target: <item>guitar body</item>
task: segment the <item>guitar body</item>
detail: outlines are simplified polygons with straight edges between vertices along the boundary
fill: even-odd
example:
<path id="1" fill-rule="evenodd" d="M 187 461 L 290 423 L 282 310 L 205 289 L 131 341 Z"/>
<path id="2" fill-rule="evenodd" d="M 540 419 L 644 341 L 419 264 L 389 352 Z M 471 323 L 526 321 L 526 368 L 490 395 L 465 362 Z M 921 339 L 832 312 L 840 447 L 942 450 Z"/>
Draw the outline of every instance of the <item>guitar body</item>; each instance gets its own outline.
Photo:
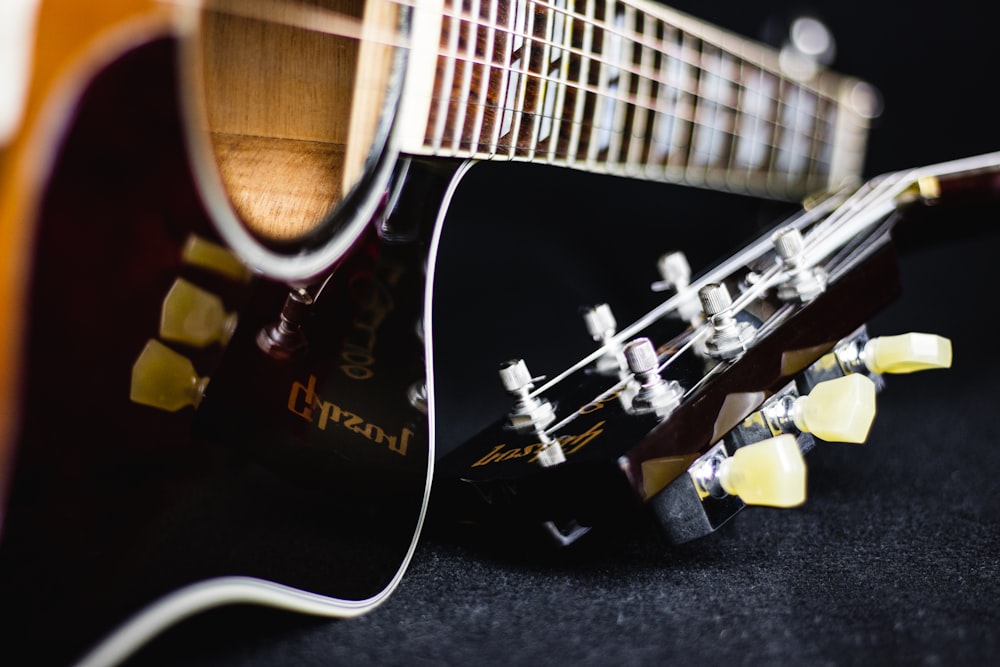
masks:
<path id="1" fill-rule="evenodd" d="M 92 664 L 114 663 L 159 629 L 191 613 L 218 604 L 249 602 L 332 616 L 354 616 L 380 604 L 398 583 L 414 547 L 426 504 L 432 458 L 427 411 L 408 393 L 425 382 L 425 346 L 418 329 L 423 309 L 431 233 L 455 165 L 409 165 L 396 193 L 400 208 L 364 233 L 337 267 L 300 332 L 306 344 L 288 359 L 264 355 L 255 337 L 277 321 L 290 288 L 255 276 L 233 262 L 205 266 L 184 254 L 192 241 L 221 243 L 196 190 L 184 144 L 176 78 L 177 43 L 168 33 L 132 47 L 92 74 L 53 148 L 50 168 L 29 197 L 36 216 L 4 222 L 4 234 L 21 234 L 23 256 L 5 244 L 5 269 L 22 264 L 21 283 L 8 275 L 4 292 L 22 294 L 22 316 L 10 314 L 4 334 L 20 341 L 20 376 L 5 372 L 5 431 L 7 488 L 0 553 L 0 596 L 9 651 L 44 664 L 68 664 L 112 634 Z M 240 320 L 227 346 L 164 343 L 190 359 L 198 375 L 210 377 L 199 408 L 164 411 L 129 400 L 132 369 L 147 342 L 158 339 L 163 299 L 180 278 L 216 295 Z"/>

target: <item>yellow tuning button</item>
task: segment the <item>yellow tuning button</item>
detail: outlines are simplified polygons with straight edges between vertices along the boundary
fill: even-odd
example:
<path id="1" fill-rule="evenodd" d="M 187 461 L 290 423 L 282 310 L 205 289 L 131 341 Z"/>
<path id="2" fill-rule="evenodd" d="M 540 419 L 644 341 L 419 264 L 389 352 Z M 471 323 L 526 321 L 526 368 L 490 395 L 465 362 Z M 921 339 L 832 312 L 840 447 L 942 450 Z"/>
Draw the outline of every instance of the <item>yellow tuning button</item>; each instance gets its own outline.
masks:
<path id="1" fill-rule="evenodd" d="M 745 504 L 779 507 L 794 507 L 802 504 L 806 497 L 806 468 L 804 459 L 795 436 L 787 433 L 776 437 L 739 448 L 733 455 L 722 460 L 717 471 L 717 478 L 725 492 L 739 497 Z"/>
<path id="2" fill-rule="evenodd" d="M 819 383 L 809 395 L 800 397 L 794 401 L 789 415 L 798 429 L 830 442 L 864 443 L 876 413 L 876 387 L 873 381 L 865 375 L 856 373 Z"/>
<path id="3" fill-rule="evenodd" d="M 183 279 L 177 279 L 169 291 L 162 305 L 160 327 L 160 335 L 163 339 L 203 347 L 211 343 L 217 342 L 226 345 L 235 329 L 237 317 L 235 313 L 227 313 L 219 297 Z"/>
<path id="4" fill-rule="evenodd" d="M 866 343 L 861 353 L 861 359 L 869 370 L 875 373 L 903 374 L 923 370 L 939 368 L 950 368 L 952 361 L 952 347 L 949 339 L 934 334 L 918 333 L 909 333 L 898 335 L 873 338 Z"/>
<path id="5" fill-rule="evenodd" d="M 248 281 L 251 276 L 250 270 L 228 249 L 218 244 L 193 234 L 188 237 L 182 252 L 182 258 L 185 263 L 204 268 L 219 274 L 241 281 Z"/>
<path id="6" fill-rule="evenodd" d="M 147 343 L 133 366 L 130 397 L 133 402 L 173 412 L 188 406 L 198 407 L 209 379 L 198 377 L 190 360 L 159 342 L 151 339 Z"/>

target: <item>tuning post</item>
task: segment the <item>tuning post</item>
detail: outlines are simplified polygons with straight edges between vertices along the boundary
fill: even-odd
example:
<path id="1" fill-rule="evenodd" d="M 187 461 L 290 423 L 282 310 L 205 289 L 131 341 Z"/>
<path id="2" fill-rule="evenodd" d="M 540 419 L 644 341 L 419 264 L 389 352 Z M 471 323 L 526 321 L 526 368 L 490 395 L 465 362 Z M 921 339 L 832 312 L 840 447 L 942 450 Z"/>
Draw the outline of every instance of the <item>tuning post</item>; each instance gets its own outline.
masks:
<path id="1" fill-rule="evenodd" d="M 544 428 L 555 420 L 554 409 L 548 400 L 530 395 L 534 387 L 534 382 L 543 378 L 532 378 L 523 359 L 514 359 L 503 363 L 498 371 L 504 389 L 516 399 L 515 406 L 509 414 L 509 423 L 515 430 L 522 431 L 535 427 Z"/>
<path id="2" fill-rule="evenodd" d="M 278 322 L 259 331 L 257 336 L 256 341 L 261 350 L 273 357 L 281 359 L 287 359 L 301 352 L 308 344 L 302 328 L 303 323 L 310 312 L 314 299 L 305 288 L 295 288 L 289 292 L 281 311 Z"/>
<path id="3" fill-rule="evenodd" d="M 805 244 L 801 231 L 794 227 L 788 226 L 775 231 L 771 238 L 777 256 L 782 260 L 788 279 L 778 290 L 778 296 L 785 301 L 797 300 L 808 303 L 826 290 L 827 275 L 821 268 L 808 266 L 805 257 Z"/>
<path id="4" fill-rule="evenodd" d="M 706 352 L 713 358 L 731 359 L 743 354 L 754 340 L 757 331 L 750 323 L 737 321 L 732 306 L 733 302 L 725 283 L 710 283 L 699 290 L 699 296 L 704 314 L 711 326 L 711 332 L 705 343 Z"/>
<path id="5" fill-rule="evenodd" d="M 673 289 L 679 301 L 676 311 L 678 317 L 694 325 L 701 321 L 702 313 L 696 295 L 689 285 L 692 273 L 687 257 L 681 250 L 662 254 L 657 263 L 657 268 L 663 280 L 652 283 L 651 288 L 655 293 Z"/>
<path id="6" fill-rule="evenodd" d="M 584 309 L 582 314 L 588 334 L 602 347 L 606 348 L 605 352 L 596 362 L 597 371 L 603 373 L 616 373 L 620 371 L 623 365 L 621 357 L 621 345 L 613 339 L 617 331 L 617 322 L 608 304 L 604 303 Z"/>
<path id="7" fill-rule="evenodd" d="M 678 382 L 664 380 L 659 373 L 659 361 L 656 351 L 649 338 L 638 338 L 624 345 L 623 352 L 628 369 L 633 375 L 638 388 L 631 402 L 632 411 L 639 413 L 655 412 L 661 416 L 668 414 L 678 406 L 683 395 L 683 391 Z"/>

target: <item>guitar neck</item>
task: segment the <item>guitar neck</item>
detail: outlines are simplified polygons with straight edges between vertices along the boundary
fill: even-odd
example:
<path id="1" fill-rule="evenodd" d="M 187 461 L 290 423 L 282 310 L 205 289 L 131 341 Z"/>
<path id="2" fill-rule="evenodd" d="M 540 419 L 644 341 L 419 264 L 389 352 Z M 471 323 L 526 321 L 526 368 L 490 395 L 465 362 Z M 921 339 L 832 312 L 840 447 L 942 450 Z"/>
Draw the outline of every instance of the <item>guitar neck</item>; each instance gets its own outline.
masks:
<path id="1" fill-rule="evenodd" d="M 644 0 L 442 0 L 436 3 L 417 3 L 411 24 L 412 44 L 398 135 L 402 150 L 411 154 L 545 163 L 585 170 L 794 200 L 860 174 L 873 92 L 864 83 L 822 69 L 807 80 L 795 80 L 781 70 L 776 51 Z"/>

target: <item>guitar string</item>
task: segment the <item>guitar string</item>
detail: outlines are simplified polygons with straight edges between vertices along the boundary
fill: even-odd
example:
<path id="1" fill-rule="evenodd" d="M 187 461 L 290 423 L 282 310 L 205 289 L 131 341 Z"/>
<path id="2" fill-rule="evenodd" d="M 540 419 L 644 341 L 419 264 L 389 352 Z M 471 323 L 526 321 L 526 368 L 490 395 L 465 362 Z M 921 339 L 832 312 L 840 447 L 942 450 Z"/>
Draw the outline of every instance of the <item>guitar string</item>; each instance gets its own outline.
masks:
<path id="1" fill-rule="evenodd" d="M 633 95 L 611 94 L 596 87 L 568 81 L 531 71 L 526 58 L 524 68 L 507 68 L 501 64 L 478 57 L 470 59 L 455 52 L 439 51 L 436 56 L 502 71 L 507 71 L 542 82 L 558 84 L 575 91 L 577 95 L 594 95 L 677 120 L 737 138 L 742 131 L 736 128 L 735 117 L 732 129 L 715 124 L 720 108 L 740 116 L 749 116 L 755 123 L 769 126 L 775 131 L 789 128 L 777 112 L 772 116 L 748 114 L 746 109 L 728 104 L 717 95 L 706 95 L 699 76 L 685 76 L 684 81 L 697 81 L 690 87 L 678 86 L 673 82 L 658 78 L 642 70 L 622 66 L 579 49 L 493 24 L 484 26 L 480 21 L 463 12 L 458 14 L 447 14 L 452 18 L 524 39 L 526 43 L 548 45 L 600 64 L 608 65 L 619 71 L 626 71 L 648 80 L 659 88 L 671 90 L 673 98 L 688 95 L 714 106 L 711 121 L 698 118 L 698 109 L 692 104 L 682 104 L 679 99 L 672 100 L 674 113 L 669 113 L 661 104 L 649 103 Z M 373 38 L 376 42 L 399 48 L 411 48 L 407 40 L 397 33 L 373 33 L 364 29 L 360 20 L 332 10 L 304 6 L 298 3 L 282 5 L 283 15 L 279 16 L 272 5 L 263 1 L 244 4 L 235 9 L 220 0 L 199 3 L 194 0 L 159 0 L 166 3 L 196 8 L 208 6 L 213 11 L 221 11 L 229 14 L 352 39 Z M 716 78 L 734 88 L 733 97 L 745 96 L 749 88 L 741 82 L 704 67 L 684 56 L 666 56 L 675 58 L 681 65 Z M 758 64 L 750 63 L 757 73 L 775 77 L 778 86 L 789 85 L 824 98 L 819 91 L 794 82 Z M 607 29 L 608 24 L 581 15 L 567 12 L 567 16 L 587 21 L 598 27 L 627 37 L 627 33 Z M 530 113 L 511 106 L 497 105 L 485 105 L 487 109 L 522 114 Z M 449 96 L 432 96 L 432 101 L 447 101 L 474 107 L 479 105 Z M 810 120 L 805 124 L 814 126 L 825 121 L 825 116 L 809 112 Z M 589 121 L 583 125 L 591 130 L 614 131 L 614 129 Z M 765 94 L 766 101 L 776 106 L 788 106 L 787 101 Z M 759 140 L 756 144 L 772 149 L 780 149 L 781 145 Z M 564 118 L 535 113 L 531 116 L 566 122 Z M 403 0 L 386 0 L 395 4 L 413 8 L 413 4 Z M 687 107 L 687 113 L 678 113 L 677 106 Z M 528 0 L 529 4 L 553 6 Z M 480 147 L 484 142 L 469 141 Z M 759 95 L 760 89 L 754 85 L 753 90 Z M 741 69 L 748 63 L 739 61 Z M 661 97 L 650 97 L 655 103 Z M 756 127 L 755 136 L 760 133 Z"/>

